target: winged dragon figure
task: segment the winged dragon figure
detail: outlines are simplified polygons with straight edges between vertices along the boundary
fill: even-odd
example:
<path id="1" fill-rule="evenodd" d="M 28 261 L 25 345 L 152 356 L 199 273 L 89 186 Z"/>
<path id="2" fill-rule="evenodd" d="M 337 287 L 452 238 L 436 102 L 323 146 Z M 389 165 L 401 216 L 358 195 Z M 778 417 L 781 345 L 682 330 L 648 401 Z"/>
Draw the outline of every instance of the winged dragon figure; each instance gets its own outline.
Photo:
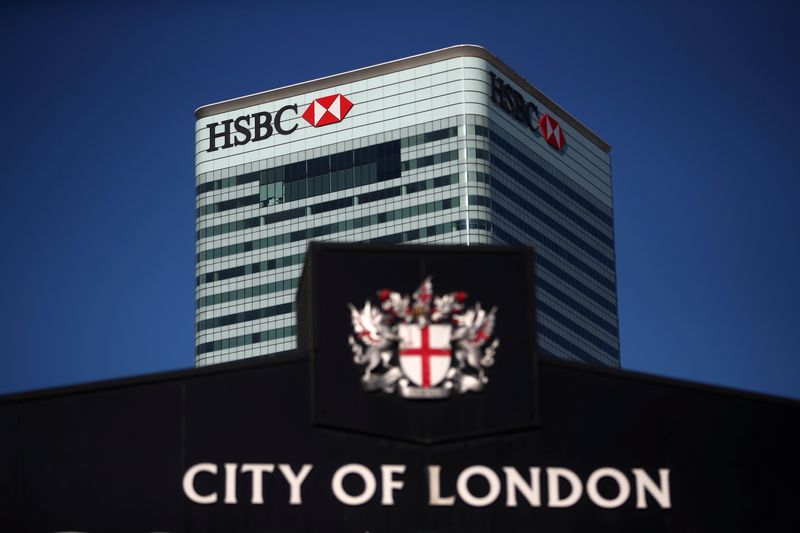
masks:
<path id="1" fill-rule="evenodd" d="M 390 361 L 393 355 L 393 344 L 397 341 L 397 337 L 387 322 L 385 314 L 379 309 L 373 307 L 370 302 L 366 301 L 365 306 L 360 311 L 350 303 L 351 318 L 354 331 L 361 343 L 357 342 L 355 336 L 350 336 L 348 340 L 354 355 L 353 359 L 356 364 L 365 366 L 365 372 L 361 379 L 367 390 L 383 389 L 387 392 L 394 392 L 394 384 L 402 375 L 399 369 L 390 366 Z M 389 369 L 383 373 L 373 373 L 379 367 Z"/>
<path id="2" fill-rule="evenodd" d="M 485 374 L 485 368 L 492 366 L 499 343 L 499 339 L 495 339 L 484 349 L 482 348 L 491 337 L 495 324 L 496 306 L 487 313 L 478 302 L 475 307 L 467 310 L 462 314 L 452 315 L 456 327 L 452 338 L 456 345 L 455 356 L 458 366 L 459 373 L 457 383 L 463 390 L 480 390 L 489 381 Z M 474 371 L 474 375 L 465 371 L 469 368 Z"/>

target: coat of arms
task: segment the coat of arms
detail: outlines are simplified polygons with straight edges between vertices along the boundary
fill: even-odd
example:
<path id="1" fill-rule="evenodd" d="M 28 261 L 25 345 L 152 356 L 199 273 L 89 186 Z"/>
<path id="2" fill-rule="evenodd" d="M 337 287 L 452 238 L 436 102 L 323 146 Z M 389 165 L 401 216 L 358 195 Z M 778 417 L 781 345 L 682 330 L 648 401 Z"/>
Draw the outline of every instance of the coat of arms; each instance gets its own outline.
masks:
<path id="1" fill-rule="evenodd" d="M 386 289 L 378 291 L 379 305 L 374 305 L 368 299 L 361 310 L 350 304 L 351 315 L 354 333 L 349 339 L 355 363 L 364 367 L 362 383 L 367 391 L 397 392 L 405 398 L 422 399 L 437 399 L 449 397 L 453 392 L 462 393 L 482 390 L 489 380 L 484 369 L 493 365 L 499 339 L 491 340 L 497 308 L 485 311 L 479 302 L 472 307 L 466 308 L 467 293 L 459 291 L 439 296 L 433 294 L 432 278 L 428 276 L 411 296 Z"/>

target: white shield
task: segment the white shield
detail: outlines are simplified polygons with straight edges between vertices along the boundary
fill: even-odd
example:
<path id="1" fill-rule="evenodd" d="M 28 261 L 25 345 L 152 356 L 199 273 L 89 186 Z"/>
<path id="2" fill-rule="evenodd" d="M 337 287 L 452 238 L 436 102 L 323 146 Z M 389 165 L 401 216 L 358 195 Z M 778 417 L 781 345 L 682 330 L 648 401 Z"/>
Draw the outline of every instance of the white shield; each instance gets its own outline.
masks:
<path id="1" fill-rule="evenodd" d="M 400 337 L 399 354 L 400 366 L 407 377 L 415 384 L 424 388 L 433 387 L 440 383 L 445 377 L 450 367 L 452 358 L 450 341 L 451 329 L 449 325 L 436 324 L 423 327 L 413 324 L 399 324 L 398 333 Z"/>

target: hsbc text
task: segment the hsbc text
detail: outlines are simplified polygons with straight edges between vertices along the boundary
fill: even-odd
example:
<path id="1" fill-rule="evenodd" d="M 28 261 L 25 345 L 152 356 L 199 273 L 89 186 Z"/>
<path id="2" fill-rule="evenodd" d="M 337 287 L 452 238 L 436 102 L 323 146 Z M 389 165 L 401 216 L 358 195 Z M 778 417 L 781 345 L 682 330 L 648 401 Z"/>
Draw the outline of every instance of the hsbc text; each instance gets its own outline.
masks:
<path id="1" fill-rule="evenodd" d="M 287 129 L 282 124 L 285 112 L 290 111 L 297 115 L 297 103 L 280 108 L 273 116 L 270 112 L 261 112 L 240 116 L 234 119 L 229 119 L 208 124 L 209 136 L 209 147 L 206 152 L 212 152 L 222 148 L 229 148 L 233 146 L 240 146 L 250 142 L 264 140 L 270 137 L 274 132 L 281 135 L 289 135 L 297 129 L 297 124 Z M 219 140 L 223 141 L 221 145 L 217 145 Z"/>

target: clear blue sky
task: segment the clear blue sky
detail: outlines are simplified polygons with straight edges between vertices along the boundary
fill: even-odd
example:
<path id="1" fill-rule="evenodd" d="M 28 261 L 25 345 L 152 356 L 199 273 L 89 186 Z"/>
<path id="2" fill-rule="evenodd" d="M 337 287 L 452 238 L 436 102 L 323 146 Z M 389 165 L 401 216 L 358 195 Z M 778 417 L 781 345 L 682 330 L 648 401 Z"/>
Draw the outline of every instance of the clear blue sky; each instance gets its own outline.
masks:
<path id="1" fill-rule="evenodd" d="M 58 3 L 5 5 L 0 12 L 2 123 L 0 130 L 0 295 L 0 394 L 193 366 L 194 314 L 194 109 L 200 105 L 461 43 L 481 43 L 612 144 L 622 355 L 623 368 L 800 399 L 800 238 L 799 103 L 800 11 L 796 2 L 558 2 L 326 2 L 177 4 L 172 6 L 91 2 L 63 8 Z"/>

